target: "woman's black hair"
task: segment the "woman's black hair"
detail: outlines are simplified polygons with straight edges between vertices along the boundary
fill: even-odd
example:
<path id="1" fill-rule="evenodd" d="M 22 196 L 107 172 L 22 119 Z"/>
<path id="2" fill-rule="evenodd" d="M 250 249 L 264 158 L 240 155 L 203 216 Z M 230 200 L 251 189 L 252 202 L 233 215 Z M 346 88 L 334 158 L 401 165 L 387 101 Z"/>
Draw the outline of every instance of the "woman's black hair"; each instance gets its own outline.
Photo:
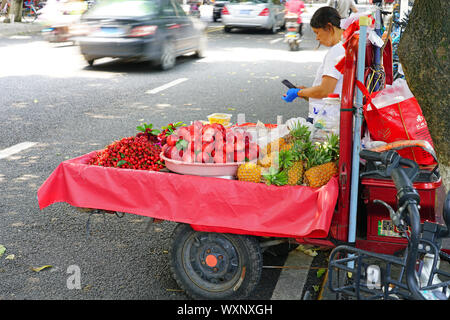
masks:
<path id="1" fill-rule="evenodd" d="M 338 12 L 335 8 L 327 6 L 326 7 L 322 7 L 317 10 L 312 17 L 310 21 L 310 26 L 317 29 L 320 28 L 326 28 L 329 23 L 334 26 L 338 28 L 340 28 L 340 22 L 341 18 Z"/>

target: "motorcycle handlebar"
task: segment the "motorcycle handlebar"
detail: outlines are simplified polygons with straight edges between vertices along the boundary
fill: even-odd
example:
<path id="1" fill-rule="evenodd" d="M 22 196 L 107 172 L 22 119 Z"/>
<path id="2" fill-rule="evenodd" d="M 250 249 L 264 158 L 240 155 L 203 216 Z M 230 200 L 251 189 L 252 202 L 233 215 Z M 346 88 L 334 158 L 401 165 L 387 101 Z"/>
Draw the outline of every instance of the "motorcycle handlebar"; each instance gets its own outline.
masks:
<path id="1" fill-rule="evenodd" d="M 408 253 L 406 264 L 406 282 L 409 289 L 412 295 L 415 300 L 426 300 L 422 294 L 420 293 L 420 289 L 418 283 L 418 279 L 416 275 L 416 265 L 418 253 L 418 247 L 420 239 L 420 233 L 421 229 L 420 220 L 420 216 L 417 204 L 416 202 L 410 202 L 407 207 L 409 218 L 409 226 L 411 231 L 407 249 Z"/>
<path id="2" fill-rule="evenodd" d="M 380 152 L 372 151 L 364 149 L 360 151 L 360 157 L 366 160 L 382 162 L 386 166 L 393 162 L 397 155 L 397 159 L 399 157 L 397 153 L 395 151 L 391 150 L 384 152 Z"/>

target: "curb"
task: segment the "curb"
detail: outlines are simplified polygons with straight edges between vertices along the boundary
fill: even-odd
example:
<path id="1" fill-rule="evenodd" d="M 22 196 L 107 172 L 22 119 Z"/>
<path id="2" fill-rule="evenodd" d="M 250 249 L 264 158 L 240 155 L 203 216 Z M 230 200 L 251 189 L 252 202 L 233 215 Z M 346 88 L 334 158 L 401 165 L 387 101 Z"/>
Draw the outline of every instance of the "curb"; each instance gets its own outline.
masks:
<path id="1" fill-rule="evenodd" d="M 313 258 L 297 250 L 293 250 L 289 254 L 278 280 L 275 288 L 273 292 L 271 300 L 302 300 L 302 296 Z"/>

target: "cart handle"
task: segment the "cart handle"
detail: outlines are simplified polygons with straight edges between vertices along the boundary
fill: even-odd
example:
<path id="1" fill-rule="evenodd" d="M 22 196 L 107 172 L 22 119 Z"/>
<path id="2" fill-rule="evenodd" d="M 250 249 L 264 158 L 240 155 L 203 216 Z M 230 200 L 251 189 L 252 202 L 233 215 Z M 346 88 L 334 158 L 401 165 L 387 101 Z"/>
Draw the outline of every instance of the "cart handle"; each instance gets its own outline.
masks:
<path id="1" fill-rule="evenodd" d="M 435 151 L 433 147 L 428 141 L 424 140 L 401 140 L 393 142 L 392 142 L 385 145 L 369 149 L 370 151 L 379 152 L 384 152 L 390 150 L 398 150 L 409 147 L 419 147 L 421 148 L 432 155 L 433 159 L 437 162 L 437 157 Z"/>

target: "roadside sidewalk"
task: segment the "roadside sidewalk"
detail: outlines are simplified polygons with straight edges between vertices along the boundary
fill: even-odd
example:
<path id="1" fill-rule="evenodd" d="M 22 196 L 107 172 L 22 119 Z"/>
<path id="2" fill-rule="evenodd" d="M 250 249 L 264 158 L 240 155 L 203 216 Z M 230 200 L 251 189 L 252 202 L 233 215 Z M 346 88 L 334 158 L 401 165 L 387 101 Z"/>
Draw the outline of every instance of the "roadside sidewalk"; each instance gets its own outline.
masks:
<path id="1" fill-rule="evenodd" d="M 43 25 L 38 22 L 28 23 L 22 23 L 24 22 L 18 23 L 19 22 L 11 23 L 5 23 L 3 22 L 4 18 L 0 18 L 0 37 L 8 37 L 16 35 L 30 35 L 38 33 L 44 28 Z"/>

